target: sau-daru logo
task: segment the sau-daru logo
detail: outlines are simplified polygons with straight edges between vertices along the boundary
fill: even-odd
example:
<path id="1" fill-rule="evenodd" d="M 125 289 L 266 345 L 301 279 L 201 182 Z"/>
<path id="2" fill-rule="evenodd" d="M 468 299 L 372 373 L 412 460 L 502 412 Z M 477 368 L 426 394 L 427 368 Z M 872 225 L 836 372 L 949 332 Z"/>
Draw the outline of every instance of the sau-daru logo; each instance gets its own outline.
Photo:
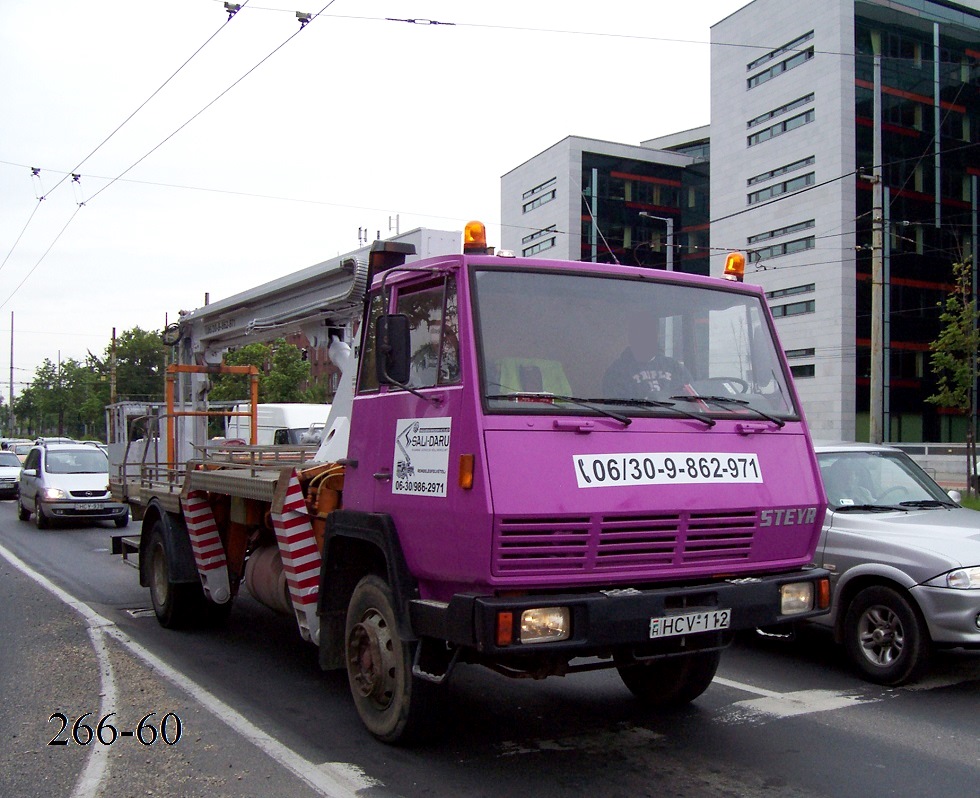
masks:
<path id="1" fill-rule="evenodd" d="M 406 447 L 413 436 L 417 436 L 419 429 L 419 423 L 416 421 L 407 426 L 396 438 L 396 442 L 402 454 L 402 458 L 396 461 L 396 476 L 398 480 L 403 480 L 414 475 L 415 471 Z"/>

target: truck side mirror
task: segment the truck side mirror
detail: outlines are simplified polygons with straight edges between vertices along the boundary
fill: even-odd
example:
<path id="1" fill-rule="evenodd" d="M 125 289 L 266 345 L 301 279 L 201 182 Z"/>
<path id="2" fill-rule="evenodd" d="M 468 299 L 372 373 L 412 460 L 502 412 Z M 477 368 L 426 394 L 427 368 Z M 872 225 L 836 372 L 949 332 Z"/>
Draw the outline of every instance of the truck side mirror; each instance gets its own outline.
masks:
<path id="1" fill-rule="evenodd" d="M 385 314 L 378 317 L 376 329 L 375 342 L 377 379 L 379 384 L 390 384 L 403 385 L 408 382 L 410 375 L 411 351 L 409 316 L 402 314 Z"/>

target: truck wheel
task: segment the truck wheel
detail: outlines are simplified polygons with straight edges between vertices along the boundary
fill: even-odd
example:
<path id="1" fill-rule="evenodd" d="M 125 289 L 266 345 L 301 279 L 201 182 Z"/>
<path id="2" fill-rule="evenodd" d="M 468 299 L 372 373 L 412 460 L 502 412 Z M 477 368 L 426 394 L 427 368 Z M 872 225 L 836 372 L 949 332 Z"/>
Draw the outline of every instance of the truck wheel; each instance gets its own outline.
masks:
<path id="1" fill-rule="evenodd" d="M 896 686 L 915 680 L 927 666 L 931 651 L 931 641 L 926 627 L 916 607 L 901 593 L 891 588 L 879 585 L 867 588 L 858 593 L 847 609 L 844 622 L 844 641 L 849 657 L 867 680 L 881 685 Z"/>
<path id="2" fill-rule="evenodd" d="M 621 678 L 628 689 L 638 698 L 646 704 L 656 708 L 674 708 L 688 704 L 702 694 L 708 688 L 719 666 L 721 651 L 713 650 L 654 660 L 638 664 L 617 666 Z"/>
<path id="3" fill-rule="evenodd" d="M 412 673 L 413 646 L 405 643 L 398 636 L 393 596 L 388 586 L 379 576 L 369 575 L 361 579 L 353 591 L 347 611 L 345 630 L 345 656 L 351 693 L 360 718 L 371 734 L 383 742 L 404 743 L 417 741 L 431 732 L 430 716 L 438 686 L 417 679 Z"/>
<path id="4" fill-rule="evenodd" d="M 40 502 L 36 499 L 34 511 L 35 519 L 35 524 L 38 530 L 43 530 L 48 529 L 50 525 L 47 517 L 43 513 L 40 506 Z"/>
<path id="5" fill-rule="evenodd" d="M 184 628 L 201 617 L 204 598 L 199 584 L 189 583 L 175 583 L 170 580 L 170 567 L 164 542 L 162 521 L 157 520 L 150 529 L 150 540 L 147 550 L 149 561 L 148 573 L 151 598 L 154 610 L 159 623 L 166 628 Z"/>
<path id="6" fill-rule="evenodd" d="M 31 511 L 24 506 L 20 498 L 18 496 L 18 516 L 19 520 L 24 521 L 29 521 L 31 516 Z"/>

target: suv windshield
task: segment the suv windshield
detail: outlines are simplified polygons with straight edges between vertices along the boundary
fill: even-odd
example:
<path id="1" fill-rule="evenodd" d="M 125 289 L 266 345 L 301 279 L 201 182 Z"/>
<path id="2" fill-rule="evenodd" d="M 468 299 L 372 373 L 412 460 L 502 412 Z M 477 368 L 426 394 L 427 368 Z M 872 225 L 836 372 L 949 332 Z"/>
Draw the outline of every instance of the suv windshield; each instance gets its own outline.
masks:
<path id="1" fill-rule="evenodd" d="M 954 505 L 950 498 L 912 459 L 902 452 L 845 451 L 847 452 L 818 452 L 817 457 L 830 509 L 870 507 L 876 505 L 902 507 Z"/>
<path id="2" fill-rule="evenodd" d="M 88 473 L 108 473 L 108 459 L 102 452 L 93 447 L 82 450 L 58 451 L 48 451 L 46 457 L 46 469 L 48 473 L 55 474 Z"/>
<path id="3" fill-rule="evenodd" d="M 642 279 L 617 279 L 557 271 L 524 272 L 505 268 L 481 269 L 474 274 L 474 292 L 484 397 L 489 411 L 532 413 L 590 413 L 580 402 L 594 403 L 598 412 L 611 408 L 627 416 L 692 414 L 721 417 L 792 419 L 798 417 L 758 294 L 659 281 L 655 272 Z"/>

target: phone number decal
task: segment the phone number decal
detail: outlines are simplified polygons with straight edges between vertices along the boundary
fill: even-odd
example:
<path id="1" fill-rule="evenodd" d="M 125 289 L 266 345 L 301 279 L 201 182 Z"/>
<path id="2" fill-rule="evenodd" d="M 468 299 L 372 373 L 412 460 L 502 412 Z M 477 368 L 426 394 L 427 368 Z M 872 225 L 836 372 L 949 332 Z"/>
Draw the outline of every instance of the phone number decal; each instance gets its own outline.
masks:
<path id="1" fill-rule="evenodd" d="M 753 453 L 698 453 L 676 452 L 672 453 L 641 453 L 582 455 L 573 455 L 573 463 L 579 488 L 612 487 L 662 484 L 667 485 L 685 484 L 762 483 L 763 479 L 757 455 Z"/>

